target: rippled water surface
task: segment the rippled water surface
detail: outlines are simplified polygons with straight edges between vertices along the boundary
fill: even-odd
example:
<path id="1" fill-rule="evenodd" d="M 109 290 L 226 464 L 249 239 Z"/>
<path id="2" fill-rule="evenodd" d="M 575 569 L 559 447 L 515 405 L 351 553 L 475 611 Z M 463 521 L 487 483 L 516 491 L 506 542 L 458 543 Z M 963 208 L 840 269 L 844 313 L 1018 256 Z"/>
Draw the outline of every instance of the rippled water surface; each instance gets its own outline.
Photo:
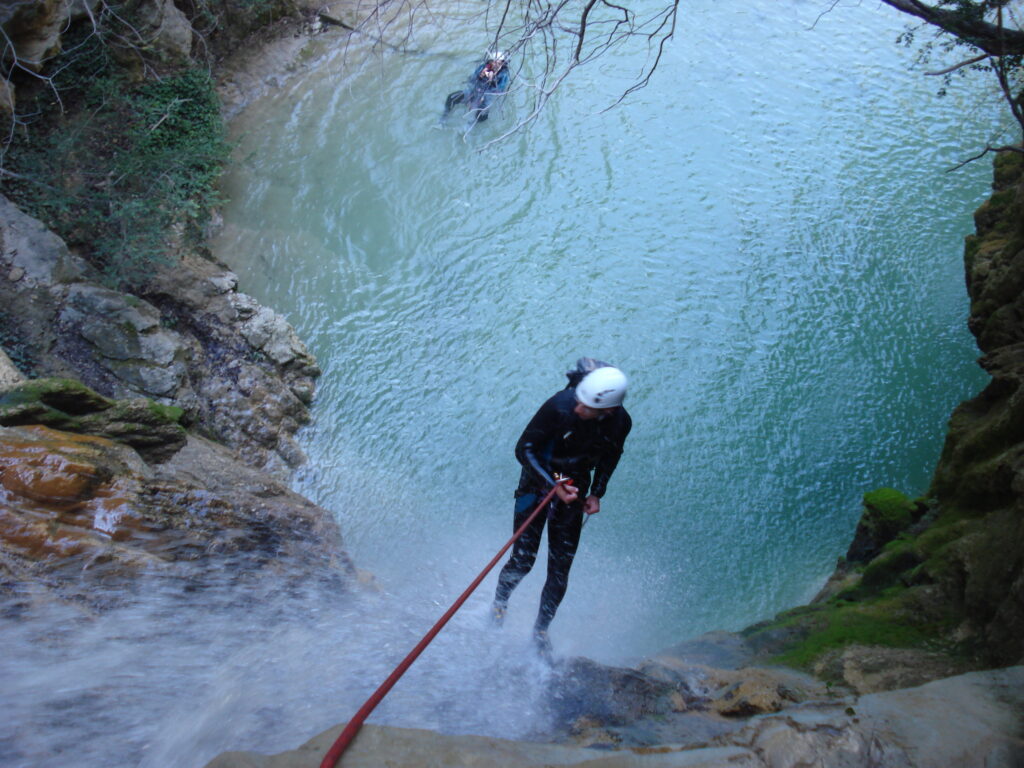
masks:
<path id="1" fill-rule="evenodd" d="M 925 489 L 951 407 L 980 386 L 973 342 L 966 330 L 961 245 L 990 176 L 986 164 L 945 172 L 987 137 L 995 114 L 959 95 L 935 98 L 936 83 L 911 70 L 913 54 L 893 44 L 903 20 L 870 4 L 850 4 L 820 17 L 823 3 L 779 2 L 732 5 L 701 2 L 685 5 L 682 27 L 652 85 L 606 113 L 638 63 L 625 51 L 576 72 L 531 131 L 488 146 L 513 123 L 509 113 L 474 128 L 438 122 L 443 94 L 457 86 L 477 55 L 370 57 L 361 67 L 329 57 L 314 73 L 251 110 L 238 126 L 245 160 L 227 183 L 232 200 L 217 253 L 240 273 L 243 287 L 289 316 L 325 368 L 306 445 L 311 461 L 299 480 L 301 489 L 337 514 L 356 560 L 391 584 L 414 581 L 439 601 L 449 594 L 449 577 L 486 560 L 510 525 L 511 495 L 518 473 L 511 449 L 526 421 L 579 354 L 613 361 L 633 377 L 628 406 L 636 425 L 600 516 L 587 530 L 556 632 L 572 650 L 606 657 L 651 651 L 682 635 L 751 622 L 812 596 L 850 540 L 863 492 L 887 484 L 915 494 Z M 452 30 L 427 48 L 441 54 L 476 41 Z M 513 606 L 530 614 L 537 576 Z"/>
<path id="2" fill-rule="evenodd" d="M 337 515 L 356 563 L 375 574 L 383 592 L 354 601 L 321 594 L 240 603 L 232 596 L 159 597 L 100 620 L 49 614 L 8 628 L 0 668 L 16 706 L 0 741 L 0 764 L 57 765 L 74 749 L 84 764 L 197 765 L 224 748 L 285 749 L 352 713 L 508 537 L 517 469 L 511 448 L 534 409 L 563 384 L 562 372 L 581 354 L 609 360 L 630 373 L 634 429 L 599 516 L 586 527 L 569 591 L 551 631 L 556 651 L 620 663 L 708 629 L 741 627 L 812 597 L 850 541 L 863 492 L 887 484 L 915 495 L 926 488 L 950 410 L 982 385 L 966 320 L 961 243 L 991 177 L 987 162 L 945 172 L 986 142 L 998 121 L 993 106 L 958 89 L 942 100 L 894 40 L 904 21 L 876 4 L 819 2 L 778 0 L 729 4 L 700 0 L 684 5 L 681 26 L 650 86 L 608 112 L 640 62 L 625 49 L 573 74 L 531 130 L 492 144 L 525 108 L 526 94 L 512 93 L 503 113 L 474 128 L 439 120 L 444 94 L 458 87 L 481 53 L 482 34 L 468 27 L 421 31 L 426 56 L 332 50 L 332 36 L 320 37 L 323 57 L 238 119 L 239 163 L 225 182 L 231 201 L 215 250 L 240 276 L 243 289 L 288 316 L 324 367 L 296 487 Z M 538 570 L 517 590 L 502 634 L 484 629 L 493 576 L 373 716 L 379 722 L 508 736 L 530 735 L 544 720 L 542 669 L 524 652 L 543 576 Z"/>

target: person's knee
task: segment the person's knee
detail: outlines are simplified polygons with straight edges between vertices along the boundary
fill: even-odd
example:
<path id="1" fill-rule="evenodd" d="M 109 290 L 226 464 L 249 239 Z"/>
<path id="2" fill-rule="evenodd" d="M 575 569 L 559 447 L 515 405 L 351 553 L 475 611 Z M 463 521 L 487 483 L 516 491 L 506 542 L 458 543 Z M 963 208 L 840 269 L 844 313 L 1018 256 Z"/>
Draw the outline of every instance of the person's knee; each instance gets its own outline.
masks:
<path id="1" fill-rule="evenodd" d="M 511 563 L 516 571 L 526 575 L 534 566 L 536 559 L 536 553 L 523 552 L 512 556 Z"/>

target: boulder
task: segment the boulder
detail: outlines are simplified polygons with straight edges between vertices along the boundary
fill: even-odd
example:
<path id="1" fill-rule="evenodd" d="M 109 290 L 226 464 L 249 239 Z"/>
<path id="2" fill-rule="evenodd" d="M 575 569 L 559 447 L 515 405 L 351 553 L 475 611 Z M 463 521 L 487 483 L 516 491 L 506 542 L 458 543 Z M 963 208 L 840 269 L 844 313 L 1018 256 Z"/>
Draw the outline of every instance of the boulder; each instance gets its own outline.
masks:
<path id="1" fill-rule="evenodd" d="M 81 260 L 70 253 L 63 241 L 36 219 L 25 214 L 5 197 L 0 194 L 0 249 L 8 278 L 13 282 L 23 281 L 22 289 L 39 285 L 48 287 L 84 279 L 87 268 Z M 12 275 L 17 275 L 17 279 L 12 279 Z"/>
<path id="2" fill-rule="evenodd" d="M 748 674 L 713 694 L 712 709 L 716 712 L 725 716 L 741 717 L 778 712 L 788 703 L 796 701 L 796 696 L 788 689 L 777 681 L 761 673 L 748 671 Z"/>
<path id="3" fill-rule="evenodd" d="M 36 426 L 0 427 L 0 562 L 3 566 L 5 587 L 16 592 L 46 589 L 60 599 L 74 600 L 102 611 L 111 601 L 152 585 L 149 576 L 180 579 L 194 589 L 209 581 L 244 581 L 266 575 L 300 584 L 319 579 L 341 592 L 356 583 L 354 570 L 341 546 L 340 533 L 330 514 L 258 471 L 244 468 L 229 450 L 195 436 L 170 460 L 158 466 L 147 465 L 134 449 L 111 439 Z"/>
<path id="4" fill-rule="evenodd" d="M 188 61 L 191 53 L 193 38 L 193 30 L 186 15 L 174 5 L 173 0 L 143 0 L 136 3 L 134 17 L 140 36 L 143 40 L 140 45 L 143 50 L 155 52 L 161 60 L 171 63 L 183 63 Z"/>
<path id="5" fill-rule="evenodd" d="M 181 409 L 159 405 L 149 400 L 139 399 L 116 401 L 103 397 L 77 381 L 60 379 L 41 379 L 22 382 L 0 394 L 0 426 L 13 426 L 38 424 L 69 432 L 104 437 L 132 447 L 149 462 L 165 461 L 184 446 L 187 434 L 179 422 L 182 415 Z"/>
<path id="6" fill-rule="evenodd" d="M 114 396 L 121 397 L 134 394 L 165 399 L 169 402 L 187 399 L 188 379 L 187 367 L 188 347 L 179 334 L 161 326 L 159 310 L 144 300 L 90 283 L 76 283 L 69 286 L 63 308 L 57 319 L 62 328 L 78 334 L 91 348 L 93 360 L 114 376 L 110 387 Z"/>
<path id="7" fill-rule="evenodd" d="M 651 676 L 637 669 L 604 666 L 585 658 L 576 657 L 557 664 L 548 686 L 550 704 L 554 721 L 562 725 L 580 722 L 581 718 L 604 725 L 624 723 L 646 715 L 686 711 L 689 702 L 699 699 L 681 680 L 670 681 Z"/>
<path id="8" fill-rule="evenodd" d="M 825 654 L 813 665 L 815 674 L 823 678 L 840 682 L 858 694 L 872 693 L 914 686 L 963 672 L 966 663 L 958 661 L 947 654 L 912 648 L 895 648 L 854 644 Z"/>
<path id="9" fill-rule="evenodd" d="M 4 60 L 14 59 L 23 67 L 36 72 L 41 70 L 45 61 L 60 50 L 60 40 L 69 16 L 68 3 L 64 0 L 34 0 L 33 2 L 7 3 L 0 11 L 0 20 L 10 45 L 4 52 Z"/>
<path id="10" fill-rule="evenodd" d="M 309 407 L 320 371 L 314 359 L 282 316 L 260 306 L 252 297 L 238 293 L 238 278 L 223 266 L 199 254 L 185 254 L 175 266 L 156 269 L 151 282 L 138 297 L 103 287 L 83 262 L 70 254 L 63 242 L 0 195 L 0 327 L 4 327 L 3 346 L 22 371 L 35 377 L 77 378 L 104 397 L 120 400 L 146 398 L 184 410 L 184 422 L 236 450 L 243 460 L 283 478 L 306 458 L 293 436 L 309 419 Z"/>

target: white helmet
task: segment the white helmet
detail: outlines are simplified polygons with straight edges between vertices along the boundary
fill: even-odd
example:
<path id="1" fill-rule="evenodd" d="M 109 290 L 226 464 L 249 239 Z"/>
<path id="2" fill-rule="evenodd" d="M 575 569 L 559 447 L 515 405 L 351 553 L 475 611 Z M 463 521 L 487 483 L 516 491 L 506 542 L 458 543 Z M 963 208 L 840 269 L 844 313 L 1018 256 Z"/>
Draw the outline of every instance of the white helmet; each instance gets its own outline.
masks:
<path id="1" fill-rule="evenodd" d="M 605 366 L 596 369 L 587 374 L 578 384 L 575 391 L 577 400 L 590 408 L 601 409 L 612 408 L 621 405 L 626 394 L 628 381 L 624 373 L 615 367 Z"/>

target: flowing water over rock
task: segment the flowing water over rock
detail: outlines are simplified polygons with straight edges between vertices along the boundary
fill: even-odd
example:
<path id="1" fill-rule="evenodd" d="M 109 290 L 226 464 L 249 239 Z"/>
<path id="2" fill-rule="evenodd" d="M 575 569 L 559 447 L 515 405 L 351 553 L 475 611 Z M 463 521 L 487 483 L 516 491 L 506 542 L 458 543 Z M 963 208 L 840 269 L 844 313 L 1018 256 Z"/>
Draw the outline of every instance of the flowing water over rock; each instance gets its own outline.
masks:
<path id="1" fill-rule="evenodd" d="M 987 163 L 945 173 L 990 138 L 996 111 L 959 94 L 936 100 L 934 83 L 909 70 L 914 56 L 891 43 L 903 22 L 875 6 L 838 7 L 818 20 L 827 3 L 763 2 L 732 7 L 705 1 L 686 6 L 680 30 L 651 86 L 606 113 L 638 65 L 624 52 L 576 72 L 531 131 L 486 147 L 510 125 L 524 98 L 512 94 L 502 114 L 466 133 L 464 125 L 438 123 L 444 95 L 459 86 L 479 55 L 483 37 L 470 29 L 428 30 L 430 56 L 342 56 L 322 37 L 323 59 L 239 119 L 241 164 L 225 183 L 231 203 L 215 251 L 239 273 L 244 290 L 289 317 L 324 369 L 303 447 L 310 458 L 295 487 L 337 515 L 354 561 L 375 574 L 381 590 L 355 596 L 272 584 L 258 590 L 153 588 L 148 598 L 96 618 L 77 609 L 40 603 L 5 623 L 0 667 L 9 714 L 0 730 L 0 765 L 95 765 L 194 766 L 228 748 L 280 751 L 349 716 L 506 539 L 517 472 L 511 449 L 525 422 L 579 354 L 616 362 L 633 377 L 628 405 L 636 425 L 600 516 L 587 525 L 569 593 L 552 630 L 556 651 L 618 663 L 711 628 L 737 628 L 811 596 L 852 537 L 862 492 L 884 484 L 917 493 L 926 487 L 951 407 L 981 385 L 965 320 L 961 242 L 990 179 Z M 543 689 L 548 671 L 526 651 L 542 575 L 537 571 L 519 588 L 503 633 L 486 629 L 490 579 L 378 709 L 372 722 L 517 738 L 542 735 L 551 713 Z"/>

